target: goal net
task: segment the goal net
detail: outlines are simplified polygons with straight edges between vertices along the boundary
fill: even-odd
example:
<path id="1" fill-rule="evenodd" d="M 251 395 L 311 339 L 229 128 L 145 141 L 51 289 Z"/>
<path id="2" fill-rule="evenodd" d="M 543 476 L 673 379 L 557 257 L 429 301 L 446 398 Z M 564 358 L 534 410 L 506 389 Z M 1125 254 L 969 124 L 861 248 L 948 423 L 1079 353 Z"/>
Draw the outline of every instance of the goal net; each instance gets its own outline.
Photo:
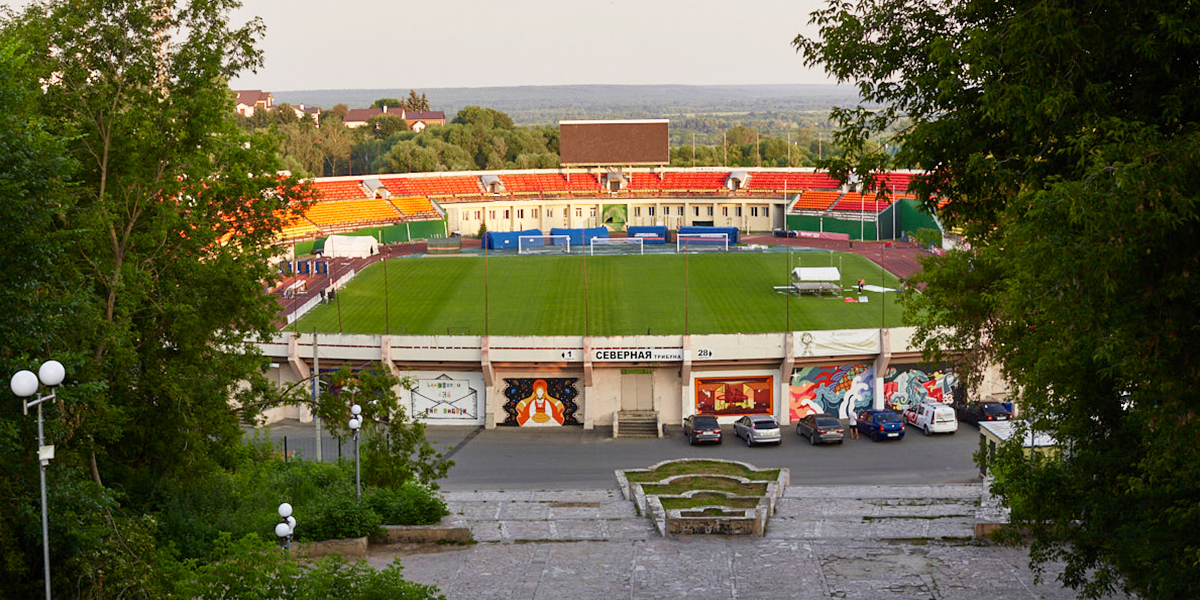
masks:
<path id="1" fill-rule="evenodd" d="M 603 254 L 644 254 L 644 241 L 640 238 L 608 238 L 594 237 L 589 240 L 589 250 L 590 254 L 594 255 L 598 253 Z"/>
<path id="2" fill-rule="evenodd" d="M 570 235 L 521 235 L 518 239 L 518 250 L 519 254 L 569 254 L 571 245 Z"/>
<path id="3" fill-rule="evenodd" d="M 677 235 L 677 252 L 695 252 L 728 251 L 729 247 L 729 233 L 702 233 L 694 234 L 681 234 Z"/>

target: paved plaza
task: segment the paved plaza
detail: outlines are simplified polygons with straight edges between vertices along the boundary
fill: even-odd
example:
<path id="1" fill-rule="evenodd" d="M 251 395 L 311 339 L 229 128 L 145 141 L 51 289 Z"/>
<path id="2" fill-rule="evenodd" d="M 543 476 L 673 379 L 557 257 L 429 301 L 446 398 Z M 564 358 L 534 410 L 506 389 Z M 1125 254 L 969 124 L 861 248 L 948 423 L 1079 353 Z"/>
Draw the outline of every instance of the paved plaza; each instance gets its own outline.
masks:
<path id="1" fill-rule="evenodd" d="M 1075 598 L 1075 594 L 1056 585 L 1054 568 L 1037 584 L 1023 550 L 990 545 L 972 539 L 975 517 L 981 509 L 982 484 L 921 486 L 791 486 L 784 492 L 764 538 L 721 536 L 664 537 L 615 489 L 540 491 L 453 491 L 445 494 L 454 521 L 469 526 L 478 543 L 470 546 L 398 547 L 373 549 L 371 563 L 380 567 L 399 557 L 409 580 L 436 585 L 449 599 L 478 600 L 496 599 L 831 598 L 971 599 L 976 598 Z"/>

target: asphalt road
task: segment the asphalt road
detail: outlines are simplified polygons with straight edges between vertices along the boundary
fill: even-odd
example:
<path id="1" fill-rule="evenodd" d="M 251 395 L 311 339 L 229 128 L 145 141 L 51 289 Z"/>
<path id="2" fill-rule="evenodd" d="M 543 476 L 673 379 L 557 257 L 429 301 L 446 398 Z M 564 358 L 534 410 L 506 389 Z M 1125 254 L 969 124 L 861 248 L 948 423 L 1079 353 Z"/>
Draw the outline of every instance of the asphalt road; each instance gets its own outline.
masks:
<path id="1" fill-rule="evenodd" d="M 979 433 L 974 426 L 961 424 L 957 434 L 926 437 L 911 427 L 903 439 L 875 443 L 868 439 L 846 440 L 844 444 L 813 447 L 794 433 L 794 427 L 785 427 L 782 445 L 749 447 L 733 436 L 732 426 L 725 426 L 722 445 L 690 446 L 677 427 L 668 427 L 672 435 L 659 439 L 612 438 L 608 430 L 587 431 L 574 427 L 535 430 L 514 428 L 428 427 L 428 437 L 456 463 L 440 486 L 447 490 L 594 489 L 615 486 L 614 469 L 644 467 L 665 460 L 689 457 L 740 460 L 762 467 L 789 467 L 792 484 L 837 485 L 969 483 L 981 480 L 971 455 L 978 449 Z"/>

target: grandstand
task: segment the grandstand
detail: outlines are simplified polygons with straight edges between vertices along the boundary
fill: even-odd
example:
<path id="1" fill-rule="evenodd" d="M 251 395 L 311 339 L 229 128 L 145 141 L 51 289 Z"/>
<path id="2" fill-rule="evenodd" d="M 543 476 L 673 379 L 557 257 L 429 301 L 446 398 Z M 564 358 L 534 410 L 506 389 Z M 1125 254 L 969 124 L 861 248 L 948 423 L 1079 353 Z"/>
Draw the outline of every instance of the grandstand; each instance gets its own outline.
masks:
<path id="1" fill-rule="evenodd" d="M 382 179 L 383 183 L 393 195 L 404 196 L 425 196 L 442 199 L 448 201 L 476 200 L 483 197 L 483 192 L 477 176 L 448 175 L 449 176 L 393 177 Z"/>
<path id="2" fill-rule="evenodd" d="M 290 218 L 284 218 L 282 211 L 277 211 L 276 216 L 283 218 L 284 222 L 280 232 L 281 239 L 286 240 L 299 239 L 314 236 L 320 232 L 319 228 L 310 221 L 302 216 L 297 216 Z"/>
<path id="3" fill-rule="evenodd" d="M 668 171 L 663 173 L 661 189 L 666 192 L 713 195 L 727 192 L 726 183 L 730 173 L 726 171 Z"/>
<path id="4" fill-rule="evenodd" d="M 312 183 L 318 193 L 318 199 L 325 200 L 337 200 L 360 199 L 368 197 L 368 195 L 363 189 L 360 181 L 339 179 L 340 180 L 314 180 Z"/>
<path id="5" fill-rule="evenodd" d="M 765 191 L 777 193 L 788 192 L 795 192 L 808 189 L 823 190 L 835 190 L 839 188 L 838 181 L 823 173 L 805 172 L 751 171 L 746 187 L 751 193 L 756 191 L 761 192 Z"/>
<path id="6" fill-rule="evenodd" d="M 877 213 L 887 208 L 891 203 L 883 201 L 877 199 L 875 193 L 862 193 L 856 192 L 843 195 L 837 202 L 830 207 L 830 210 L 837 211 L 871 212 Z"/>
<path id="7" fill-rule="evenodd" d="M 409 196 L 405 197 L 393 197 L 389 199 L 393 207 L 407 220 L 421 220 L 440 219 L 442 214 L 429 198 L 418 196 Z"/>
<path id="8" fill-rule="evenodd" d="M 358 200 L 325 201 L 313 204 L 305 213 L 305 217 L 315 225 L 325 231 L 345 231 L 364 226 L 394 222 L 400 219 L 401 215 L 389 201 L 381 199 L 362 199 Z"/>
<path id="9" fill-rule="evenodd" d="M 828 209 L 844 195 L 839 191 L 808 190 L 803 192 L 792 206 L 792 211 L 807 210 L 820 211 Z"/>

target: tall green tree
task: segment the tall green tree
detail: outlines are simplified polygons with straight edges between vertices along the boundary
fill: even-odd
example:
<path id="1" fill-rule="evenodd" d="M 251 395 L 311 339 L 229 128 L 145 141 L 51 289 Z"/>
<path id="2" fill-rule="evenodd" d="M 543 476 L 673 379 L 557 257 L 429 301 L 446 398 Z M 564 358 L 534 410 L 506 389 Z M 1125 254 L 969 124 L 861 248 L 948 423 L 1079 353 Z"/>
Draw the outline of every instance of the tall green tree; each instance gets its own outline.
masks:
<path id="1" fill-rule="evenodd" d="M 228 409 L 229 398 L 238 394 L 238 382 L 258 379 L 265 364 L 247 339 L 270 334 L 276 309 L 261 287 L 271 276 L 272 241 L 286 211 L 302 206 L 308 195 L 295 180 L 278 176 L 277 142 L 239 129 L 231 109 L 227 79 L 262 62 L 254 43 L 263 35 L 260 21 L 233 28 L 227 18 L 238 3 L 226 0 L 202 0 L 180 3 L 77 0 L 35 5 L 6 27 L 6 32 L 43 51 L 30 54 L 28 70 L 46 86 L 38 104 L 49 129 L 69 140 L 65 153 L 79 165 L 73 174 L 72 205 L 61 214 L 58 227 L 73 234 L 66 251 L 80 280 L 82 322 L 44 344 L 52 351 L 85 350 L 67 365 L 73 384 L 102 383 L 94 393 L 65 404 L 59 450 L 64 460 L 81 457 L 97 485 L 119 486 L 134 498 L 149 498 L 159 477 L 185 475 L 221 457 L 222 449 L 239 438 L 238 422 Z M 245 393 L 257 394 L 266 387 L 252 384 Z"/>
<path id="2" fill-rule="evenodd" d="M 970 247 L 927 262 L 908 308 L 926 350 L 956 350 L 972 368 L 993 361 L 1002 366 L 1030 428 L 1054 434 L 1064 451 L 1056 459 L 1028 461 L 1019 451 L 1002 452 L 996 491 L 1012 511 L 1013 523 L 1030 534 L 1033 563 L 1064 560 L 1063 583 L 1092 598 L 1122 587 L 1150 598 L 1191 597 L 1200 567 L 1200 457 L 1197 437 L 1200 289 L 1200 78 L 1200 6 L 1170 2 L 954 1 L 832 1 L 811 17 L 818 33 L 793 41 L 808 66 L 821 66 L 841 82 L 856 82 L 865 104 L 833 111 L 844 156 L 825 164 L 841 177 L 856 172 L 868 179 L 892 159 L 872 139 L 898 147 L 897 160 L 923 169 L 914 186 L 927 208 L 964 236 Z"/>

